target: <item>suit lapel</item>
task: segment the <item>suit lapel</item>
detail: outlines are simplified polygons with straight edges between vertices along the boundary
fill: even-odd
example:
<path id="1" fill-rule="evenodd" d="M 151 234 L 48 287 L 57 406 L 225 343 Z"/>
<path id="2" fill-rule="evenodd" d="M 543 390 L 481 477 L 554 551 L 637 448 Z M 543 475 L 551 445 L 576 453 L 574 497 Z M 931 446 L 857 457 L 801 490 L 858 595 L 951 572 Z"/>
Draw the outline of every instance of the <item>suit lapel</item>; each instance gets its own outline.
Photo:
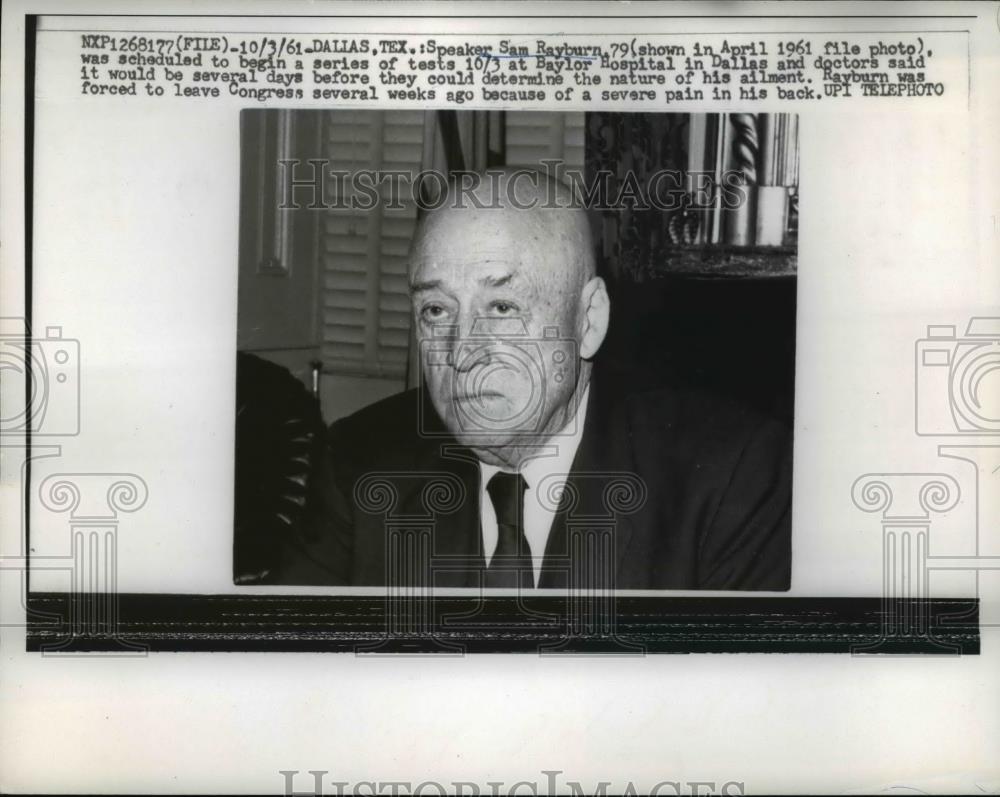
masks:
<path id="1" fill-rule="evenodd" d="M 583 434 L 567 481 L 568 487 L 554 516 L 546 546 L 539 588 L 566 588 L 569 584 L 570 554 L 581 548 L 582 536 L 590 530 L 610 524 L 613 549 L 613 574 L 607 573 L 603 562 L 598 562 L 598 572 L 605 573 L 593 586 L 613 586 L 632 535 L 633 526 L 627 514 L 611 513 L 607 499 L 614 483 L 624 478 L 636 478 L 630 454 L 628 425 L 621 407 L 616 407 L 613 394 L 592 378 Z M 432 547 L 434 562 L 434 586 L 478 587 L 485 564 L 481 530 L 479 464 L 474 454 L 448 437 L 430 436 L 424 438 L 415 458 L 414 474 L 401 501 L 401 511 L 412 517 L 428 517 L 433 527 Z M 445 474 L 462 488 L 451 510 L 431 513 L 426 505 L 426 490 L 435 474 Z M 570 506 L 571 495 L 579 497 L 576 506 Z"/>
<path id="2" fill-rule="evenodd" d="M 578 557 L 586 548 L 585 537 L 606 524 L 611 526 L 612 561 L 609 573 L 606 562 L 598 560 L 596 571 L 589 567 L 585 571 L 596 575 L 578 587 L 613 587 L 632 534 L 632 524 L 627 515 L 615 513 L 608 507 L 608 494 L 622 478 L 634 478 L 634 470 L 629 453 L 628 430 L 621 408 L 615 408 L 612 393 L 602 389 L 597 379 L 592 379 L 583 433 L 559 508 L 554 517 L 547 544 L 539 586 L 546 588 L 565 588 L 570 586 L 569 568 L 579 569 L 583 562 L 573 562 L 570 557 Z M 604 557 L 600 551 L 594 555 Z"/>
<path id="3" fill-rule="evenodd" d="M 445 437 L 433 437 L 424 440 L 414 463 L 414 478 L 409 479 L 408 488 L 400 503 L 402 512 L 413 518 L 426 518 L 432 529 L 432 584 L 439 587 L 479 586 L 479 572 L 484 565 L 481 543 L 479 502 L 479 463 L 471 452 Z"/>

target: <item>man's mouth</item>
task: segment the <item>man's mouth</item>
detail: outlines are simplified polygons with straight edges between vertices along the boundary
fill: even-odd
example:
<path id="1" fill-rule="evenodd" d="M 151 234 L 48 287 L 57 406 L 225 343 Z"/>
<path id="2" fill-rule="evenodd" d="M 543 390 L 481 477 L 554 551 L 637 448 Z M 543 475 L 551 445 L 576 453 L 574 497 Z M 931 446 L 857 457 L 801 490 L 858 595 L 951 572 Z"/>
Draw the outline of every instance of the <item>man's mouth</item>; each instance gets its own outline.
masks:
<path id="1" fill-rule="evenodd" d="M 492 390 L 484 390 L 486 391 L 468 392 L 461 392 L 453 394 L 456 401 L 473 402 L 482 402 L 486 400 L 497 399 L 501 399 L 505 396 L 498 391 Z"/>

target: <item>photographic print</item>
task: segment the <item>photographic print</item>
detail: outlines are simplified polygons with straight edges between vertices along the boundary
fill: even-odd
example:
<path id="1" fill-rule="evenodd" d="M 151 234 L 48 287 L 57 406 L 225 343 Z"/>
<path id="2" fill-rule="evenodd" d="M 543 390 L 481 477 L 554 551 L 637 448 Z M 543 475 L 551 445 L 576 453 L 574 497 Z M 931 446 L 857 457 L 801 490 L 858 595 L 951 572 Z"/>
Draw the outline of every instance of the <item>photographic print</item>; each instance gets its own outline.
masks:
<path id="1" fill-rule="evenodd" d="M 788 590 L 791 574 L 791 476 L 799 129 L 795 115 L 245 110 L 241 118 L 241 227 L 234 576 L 237 583 L 376 586 L 407 583 L 474 588 Z"/>

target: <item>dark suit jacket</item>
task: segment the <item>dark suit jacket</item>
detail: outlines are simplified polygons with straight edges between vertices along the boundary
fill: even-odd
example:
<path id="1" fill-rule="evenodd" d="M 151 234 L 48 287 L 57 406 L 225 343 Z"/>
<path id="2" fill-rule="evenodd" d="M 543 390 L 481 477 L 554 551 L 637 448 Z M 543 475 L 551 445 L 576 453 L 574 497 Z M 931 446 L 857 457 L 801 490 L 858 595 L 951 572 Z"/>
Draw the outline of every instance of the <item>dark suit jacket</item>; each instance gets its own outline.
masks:
<path id="1" fill-rule="evenodd" d="M 786 590 L 790 585 L 791 435 L 783 426 L 731 401 L 672 389 L 620 396 L 602 388 L 594 378 L 580 446 L 549 535 L 539 587 L 598 586 L 626 589 Z M 375 404 L 330 426 L 328 472 L 322 475 L 320 518 L 310 537 L 290 545 L 276 583 L 373 585 L 431 582 L 438 586 L 478 586 L 484 565 L 479 516 L 479 468 L 475 457 L 448 437 L 425 397 L 413 389 Z"/>

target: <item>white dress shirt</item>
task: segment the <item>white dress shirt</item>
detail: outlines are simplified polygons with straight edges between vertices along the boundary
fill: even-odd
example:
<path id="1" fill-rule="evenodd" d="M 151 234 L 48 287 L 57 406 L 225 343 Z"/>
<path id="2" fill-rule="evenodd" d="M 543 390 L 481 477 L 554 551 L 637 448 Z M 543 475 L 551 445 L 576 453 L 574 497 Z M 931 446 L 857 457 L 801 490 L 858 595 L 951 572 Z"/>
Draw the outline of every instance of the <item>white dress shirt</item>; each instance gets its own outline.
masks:
<path id="1" fill-rule="evenodd" d="M 529 459 L 522 463 L 519 470 L 527 485 L 524 496 L 524 532 L 531 551 L 534 573 L 534 584 L 538 586 L 547 542 L 558 503 L 552 497 L 560 495 L 571 467 L 581 440 L 589 396 L 589 384 L 578 404 L 574 420 L 564 428 L 565 434 L 554 435 L 540 450 L 540 455 Z M 487 489 L 490 479 L 504 468 L 480 462 L 480 501 L 482 540 L 486 563 L 490 563 L 498 541 L 498 525 L 495 510 Z M 543 496 L 539 494 L 538 487 L 545 480 Z"/>

